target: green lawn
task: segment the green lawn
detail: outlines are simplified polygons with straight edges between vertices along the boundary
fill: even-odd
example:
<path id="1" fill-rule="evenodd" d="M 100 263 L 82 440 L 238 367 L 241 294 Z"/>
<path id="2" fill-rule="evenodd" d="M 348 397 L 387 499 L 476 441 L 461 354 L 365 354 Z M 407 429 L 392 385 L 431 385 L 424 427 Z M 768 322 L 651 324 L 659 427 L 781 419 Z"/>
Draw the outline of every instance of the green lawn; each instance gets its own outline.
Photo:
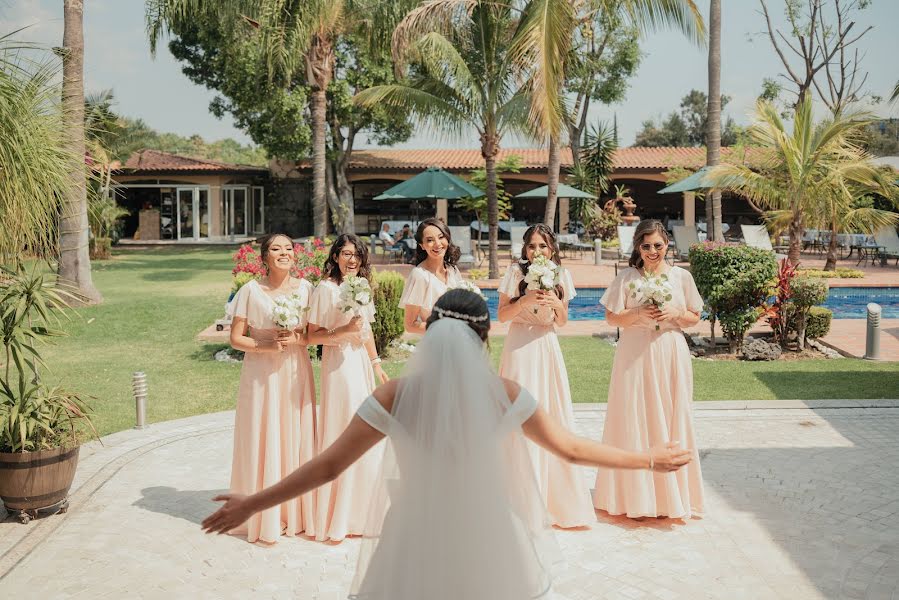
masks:
<path id="1" fill-rule="evenodd" d="M 240 369 L 239 365 L 215 362 L 210 357 L 219 347 L 196 342 L 195 335 L 222 314 L 230 283 L 231 250 L 164 249 L 151 251 L 119 251 L 113 260 L 94 263 L 94 279 L 106 299 L 101 306 L 82 309 L 67 325 L 70 336 L 47 348 L 46 359 L 52 370 L 50 376 L 70 388 L 93 396 L 97 428 L 104 434 L 133 426 L 134 411 L 130 388 L 131 372 L 141 370 L 147 373 L 150 389 L 148 412 L 152 422 L 233 408 Z M 697 400 L 851 398 L 899 398 L 899 372 L 894 365 L 848 359 L 833 361 L 755 363 L 694 361 Z M 575 402 L 605 401 L 614 348 L 599 339 L 585 338 L 561 338 Z M 491 340 L 493 360 L 498 360 L 503 338 Z M 388 361 L 385 368 L 391 376 L 398 374 L 402 364 Z"/>

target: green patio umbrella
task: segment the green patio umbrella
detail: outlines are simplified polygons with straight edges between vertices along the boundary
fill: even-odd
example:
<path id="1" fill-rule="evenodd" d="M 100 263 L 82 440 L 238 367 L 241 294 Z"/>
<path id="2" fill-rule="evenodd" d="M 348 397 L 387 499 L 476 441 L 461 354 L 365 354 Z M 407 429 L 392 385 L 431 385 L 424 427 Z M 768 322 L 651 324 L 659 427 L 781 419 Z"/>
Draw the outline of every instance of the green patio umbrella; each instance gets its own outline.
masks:
<path id="1" fill-rule="evenodd" d="M 476 198 L 485 195 L 482 191 L 473 185 L 462 179 L 437 167 L 431 167 L 412 178 L 396 185 L 374 198 L 376 200 L 399 200 L 403 199 L 414 200 L 432 200 L 443 199 L 452 200 L 470 197 Z"/>
<path id="2" fill-rule="evenodd" d="M 597 199 L 595 195 L 589 193 L 564 184 L 559 183 L 557 189 L 557 197 L 562 198 L 584 198 Z M 517 195 L 514 198 L 546 198 L 548 195 L 548 186 L 545 185 Z"/>
<path id="3" fill-rule="evenodd" d="M 711 188 L 705 178 L 712 167 L 704 166 L 693 174 L 658 191 L 659 194 L 688 192 L 702 190 Z"/>

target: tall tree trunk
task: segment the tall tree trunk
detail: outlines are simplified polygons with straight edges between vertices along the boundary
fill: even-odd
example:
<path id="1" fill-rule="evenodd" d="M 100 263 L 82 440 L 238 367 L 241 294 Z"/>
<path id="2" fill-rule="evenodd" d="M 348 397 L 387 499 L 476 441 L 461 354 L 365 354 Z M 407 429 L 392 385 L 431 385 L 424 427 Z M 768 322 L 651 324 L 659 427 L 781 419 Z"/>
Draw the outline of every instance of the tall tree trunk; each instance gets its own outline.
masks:
<path id="1" fill-rule="evenodd" d="M 355 134 L 355 127 L 351 124 L 348 128 L 348 136 L 343 134 L 340 121 L 332 113 L 330 123 L 330 128 L 335 157 L 334 161 L 328 161 L 329 169 L 329 194 L 328 201 L 333 215 L 332 220 L 340 233 L 355 233 L 354 197 L 352 188 L 347 179 L 347 169 L 353 150 Z"/>
<path id="2" fill-rule="evenodd" d="M 558 200 L 557 193 L 560 175 L 560 169 L 561 157 L 559 145 L 555 138 L 551 137 L 548 150 L 548 162 L 547 195 L 545 207 L 544 223 L 552 230 L 555 230 L 555 216 Z"/>
<path id="3" fill-rule="evenodd" d="M 714 166 L 720 163 L 721 129 L 721 99 L 720 82 L 721 60 L 721 9 L 720 0 L 710 0 L 708 75 L 708 114 L 706 135 L 707 155 L 706 165 Z M 723 241 L 721 206 L 721 194 L 719 190 L 712 190 L 706 199 L 707 223 L 707 239 L 717 241 Z"/>
<path id="4" fill-rule="evenodd" d="M 830 240 L 828 246 L 826 261 L 824 268 L 825 271 L 831 271 L 835 270 L 837 261 L 838 235 L 837 227 L 835 223 L 833 223 L 831 229 Z"/>
<path id="5" fill-rule="evenodd" d="M 802 244 L 803 226 L 802 217 L 802 213 L 794 208 L 793 217 L 788 227 L 789 237 L 789 242 L 788 259 L 791 264 L 795 266 L 799 266 Z"/>
<path id="6" fill-rule="evenodd" d="M 87 213 L 87 193 L 85 165 L 84 101 L 83 64 L 84 50 L 83 27 L 83 0 L 64 0 L 64 28 L 62 57 L 63 61 L 63 82 L 62 93 L 63 125 L 72 162 L 70 166 L 70 184 L 63 200 L 59 226 L 59 252 L 58 279 L 61 284 L 73 287 L 85 303 L 100 303 L 103 295 L 93 286 L 89 253 L 89 227 Z"/>
<path id="7" fill-rule="evenodd" d="M 492 132 L 487 132 L 481 135 L 482 146 L 481 150 L 485 163 L 486 187 L 488 222 L 488 236 L 489 244 L 488 261 L 489 279 L 495 279 L 499 277 L 498 258 L 498 220 L 499 214 L 497 188 L 496 157 L 498 153 L 498 140 L 496 134 Z"/>
<path id="8" fill-rule="evenodd" d="M 327 120 L 326 115 L 327 103 L 326 92 L 333 73 L 333 45 L 331 40 L 316 34 L 306 56 L 307 81 L 312 89 L 310 99 L 312 146 L 312 181 L 313 191 L 312 196 L 314 231 L 315 236 L 322 237 L 328 233 L 328 225 L 326 163 L 327 137 Z"/>

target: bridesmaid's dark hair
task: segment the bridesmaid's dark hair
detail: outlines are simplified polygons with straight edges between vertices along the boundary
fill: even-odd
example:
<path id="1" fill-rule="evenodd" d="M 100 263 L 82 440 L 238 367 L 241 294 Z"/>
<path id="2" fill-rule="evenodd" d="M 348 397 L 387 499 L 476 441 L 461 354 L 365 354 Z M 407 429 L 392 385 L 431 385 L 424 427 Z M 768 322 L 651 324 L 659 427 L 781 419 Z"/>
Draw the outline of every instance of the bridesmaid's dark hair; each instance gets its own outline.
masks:
<path id="1" fill-rule="evenodd" d="M 643 242 L 644 237 L 657 232 L 668 244 L 669 238 L 667 231 L 661 221 L 654 219 L 643 220 L 638 224 L 634 233 L 632 253 L 628 261 L 629 266 L 634 267 L 638 269 L 643 267 L 644 262 L 640 254 L 640 246 Z"/>
<path id="2" fill-rule="evenodd" d="M 419 264 L 427 258 L 427 252 L 422 248 L 423 234 L 426 227 L 431 226 L 435 227 L 443 234 L 446 239 L 448 244 L 443 261 L 445 266 L 455 266 L 461 255 L 461 251 L 459 247 L 453 244 L 450 230 L 442 220 L 433 217 L 424 220 L 419 225 L 414 236 L 416 243 L 416 248 L 415 263 Z"/>
<path id="3" fill-rule="evenodd" d="M 459 288 L 449 290 L 438 298 L 426 322 L 426 328 L 441 318 L 440 310 L 457 313 L 472 318 L 472 320 L 462 319 L 479 337 L 483 342 L 487 342 L 490 326 L 489 312 L 486 301 L 479 294 Z"/>
<path id="4" fill-rule="evenodd" d="M 561 267 L 561 261 L 557 239 L 552 229 L 543 223 L 539 223 L 528 228 L 523 235 L 523 242 L 520 259 L 518 265 L 523 275 L 526 276 L 530 266 L 530 262 L 527 257 L 527 247 L 534 235 L 540 235 L 551 249 L 551 253 L 550 260 Z M 521 297 L 525 295 L 527 288 L 527 283 L 523 278 L 519 285 L 519 296 L 511 299 L 512 303 L 518 301 Z M 564 290 L 560 284 L 555 287 L 555 292 L 560 299 L 564 299 Z"/>
<path id="5" fill-rule="evenodd" d="M 340 234 L 334 242 L 331 247 L 323 269 L 325 277 L 333 280 L 338 284 L 342 283 L 343 278 L 338 261 L 338 256 L 345 245 L 352 244 L 361 258 L 358 274 L 371 282 L 371 270 L 368 249 L 359 237 L 353 234 Z"/>
<path id="6" fill-rule="evenodd" d="M 260 245 L 261 258 L 264 266 L 269 253 L 271 246 L 276 238 L 283 237 L 287 239 L 290 243 L 293 249 L 293 241 L 291 237 L 282 233 L 270 233 L 261 237 L 256 240 Z"/>

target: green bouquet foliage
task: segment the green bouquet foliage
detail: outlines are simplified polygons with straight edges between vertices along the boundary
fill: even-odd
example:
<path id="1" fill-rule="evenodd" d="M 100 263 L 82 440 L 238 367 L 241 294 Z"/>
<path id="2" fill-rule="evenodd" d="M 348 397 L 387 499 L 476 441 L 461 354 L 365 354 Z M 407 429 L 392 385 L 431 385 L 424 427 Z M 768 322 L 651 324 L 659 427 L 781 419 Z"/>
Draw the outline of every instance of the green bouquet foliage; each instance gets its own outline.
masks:
<path id="1" fill-rule="evenodd" d="M 398 305 L 404 289 L 404 279 L 400 274 L 390 271 L 376 271 L 373 277 L 373 297 L 377 319 L 371 324 L 376 347 L 379 355 L 383 355 L 390 344 L 401 337 L 404 331 L 404 311 Z"/>
<path id="2" fill-rule="evenodd" d="M 719 321 L 732 351 L 739 351 L 745 334 L 760 317 L 777 271 L 777 265 L 773 252 L 739 244 L 729 243 L 706 242 L 692 246 L 689 253 L 691 271 L 699 291 L 705 302 L 713 338 L 715 323 Z"/>

